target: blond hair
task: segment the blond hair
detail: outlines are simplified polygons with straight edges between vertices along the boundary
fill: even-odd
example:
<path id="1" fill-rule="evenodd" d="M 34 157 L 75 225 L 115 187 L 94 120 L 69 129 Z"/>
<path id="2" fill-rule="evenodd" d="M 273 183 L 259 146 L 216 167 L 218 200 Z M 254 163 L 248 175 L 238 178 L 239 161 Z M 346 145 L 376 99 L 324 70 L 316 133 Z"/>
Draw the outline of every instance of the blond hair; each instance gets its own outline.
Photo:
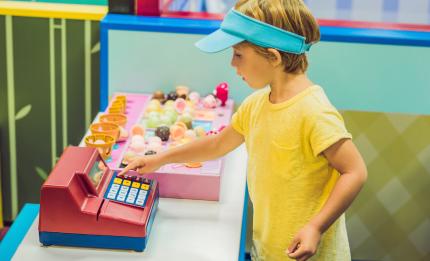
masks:
<path id="1" fill-rule="evenodd" d="M 314 43 L 320 41 L 320 32 L 318 24 L 315 18 L 302 0 L 239 0 L 235 6 L 236 10 L 244 14 L 253 18 L 280 28 L 285 30 L 306 37 L 306 43 Z M 306 55 L 302 54 L 299 55 L 280 51 L 285 72 L 294 74 L 303 73 L 307 70 L 308 62 Z M 250 45 L 255 49 L 257 53 L 269 59 L 274 59 L 274 55 L 265 48 L 247 42 L 243 42 L 244 45 Z"/>

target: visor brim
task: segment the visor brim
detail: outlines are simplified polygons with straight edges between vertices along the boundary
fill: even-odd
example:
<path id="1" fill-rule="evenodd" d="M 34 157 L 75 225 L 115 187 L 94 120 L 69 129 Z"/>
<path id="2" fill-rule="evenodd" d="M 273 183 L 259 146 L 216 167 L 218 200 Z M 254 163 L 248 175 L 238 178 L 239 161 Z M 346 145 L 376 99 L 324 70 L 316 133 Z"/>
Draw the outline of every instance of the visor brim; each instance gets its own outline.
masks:
<path id="1" fill-rule="evenodd" d="M 208 53 L 214 53 L 222 51 L 239 43 L 243 41 L 244 41 L 244 39 L 227 33 L 221 29 L 218 29 L 218 30 L 207 36 L 195 43 L 195 46 L 201 50 Z"/>

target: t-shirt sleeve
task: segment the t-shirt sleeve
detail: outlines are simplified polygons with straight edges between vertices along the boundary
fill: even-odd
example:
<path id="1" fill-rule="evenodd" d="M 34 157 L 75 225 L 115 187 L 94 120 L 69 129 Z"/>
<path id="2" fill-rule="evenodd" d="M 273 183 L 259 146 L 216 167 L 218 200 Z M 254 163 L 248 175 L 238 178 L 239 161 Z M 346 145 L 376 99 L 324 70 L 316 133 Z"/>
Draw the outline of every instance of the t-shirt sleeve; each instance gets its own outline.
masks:
<path id="1" fill-rule="evenodd" d="M 249 125 L 248 126 L 248 121 L 249 113 L 248 108 L 249 98 L 245 99 L 243 103 L 239 106 L 238 110 L 234 113 L 232 117 L 231 124 L 234 130 L 235 130 L 242 135 L 245 136 L 246 133 Z"/>
<path id="2" fill-rule="evenodd" d="M 346 138 L 351 139 L 352 135 L 348 132 L 345 126 L 344 121 L 342 117 L 339 112 L 334 109 L 330 109 L 318 113 L 311 118 L 310 127 L 311 128 L 310 135 L 310 143 L 313 154 L 316 157 L 332 145 L 342 139 Z"/>

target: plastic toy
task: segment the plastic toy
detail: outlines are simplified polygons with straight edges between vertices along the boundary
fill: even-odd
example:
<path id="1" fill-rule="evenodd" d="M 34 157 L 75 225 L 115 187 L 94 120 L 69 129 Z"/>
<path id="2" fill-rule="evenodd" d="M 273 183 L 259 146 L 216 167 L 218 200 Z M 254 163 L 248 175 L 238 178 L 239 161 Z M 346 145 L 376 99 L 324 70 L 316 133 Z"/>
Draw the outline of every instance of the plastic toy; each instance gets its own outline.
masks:
<path id="1" fill-rule="evenodd" d="M 39 224 L 39 240 L 45 246 L 53 245 L 98 248 L 125 249 L 143 251 L 146 247 L 158 204 L 158 185 L 157 181 L 135 176 L 130 172 L 122 177 L 118 177 L 116 172 L 110 169 L 101 157 L 96 149 L 84 147 L 68 147 L 64 152 L 41 189 Z"/>
<path id="2" fill-rule="evenodd" d="M 216 88 L 214 92 L 214 94 L 221 102 L 221 106 L 225 106 L 228 99 L 229 90 L 228 89 L 228 84 L 224 82 L 224 83 L 219 84 Z"/>
<path id="3" fill-rule="evenodd" d="M 93 135 L 90 135 L 86 137 L 85 138 L 85 144 L 89 147 L 97 148 L 100 154 L 105 160 L 109 158 L 111 154 L 112 148 L 115 142 L 115 138 L 109 135 L 103 134 L 97 134 Z"/>
<path id="4" fill-rule="evenodd" d="M 97 123 L 91 124 L 90 129 L 91 133 L 94 134 L 105 134 L 114 137 L 115 141 L 115 142 L 119 139 L 120 133 L 120 129 L 118 125 L 111 123 L 105 122 L 103 123 Z"/>

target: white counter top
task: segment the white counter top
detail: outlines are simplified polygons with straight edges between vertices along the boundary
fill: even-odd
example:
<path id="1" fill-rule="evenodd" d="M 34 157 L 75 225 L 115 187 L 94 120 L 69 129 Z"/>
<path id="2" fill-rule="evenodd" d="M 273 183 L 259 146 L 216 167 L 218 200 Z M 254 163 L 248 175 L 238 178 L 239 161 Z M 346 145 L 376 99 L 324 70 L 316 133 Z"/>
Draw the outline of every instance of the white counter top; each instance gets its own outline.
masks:
<path id="1" fill-rule="evenodd" d="M 52 260 L 116 260 L 173 260 L 204 261 L 208 260 L 219 261 L 227 261 L 238 260 L 240 245 L 246 181 L 246 150 L 243 145 L 226 156 L 223 175 L 221 179 L 221 198 L 219 202 L 173 199 L 161 198 L 146 250 L 142 253 L 131 251 L 127 251 L 65 247 L 56 246 L 42 247 L 38 238 L 38 218 L 35 219 L 31 227 L 14 255 L 13 260 L 41 260 L 45 261 Z"/>

